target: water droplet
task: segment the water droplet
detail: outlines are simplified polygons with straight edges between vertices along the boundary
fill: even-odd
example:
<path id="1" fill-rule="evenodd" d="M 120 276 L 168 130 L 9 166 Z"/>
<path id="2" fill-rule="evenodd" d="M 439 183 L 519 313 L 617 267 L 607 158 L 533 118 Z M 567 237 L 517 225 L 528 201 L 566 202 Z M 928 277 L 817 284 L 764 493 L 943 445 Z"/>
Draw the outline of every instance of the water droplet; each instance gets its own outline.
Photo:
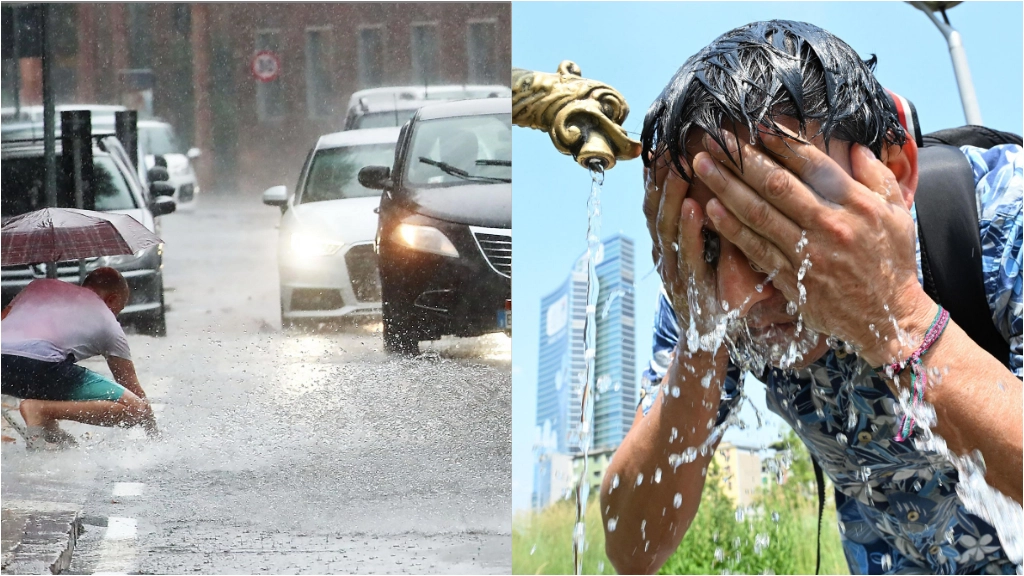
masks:
<path id="1" fill-rule="evenodd" d="M 682 497 L 681 493 L 676 493 L 673 500 L 673 506 L 677 509 L 681 507 L 682 501 Z"/>
<path id="2" fill-rule="evenodd" d="M 607 523 L 607 528 L 608 532 L 614 532 L 617 526 L 617 523 L 618 517 L 614 517 L 616 518 L 610 518 Z"/>
<path id="3" fill-rule="evenodd" d="M 655 471 L 654 476 L 654 482 L 656 483 L 660 483 L 661 481 L 662 475 L 662 471 L 659 466 Z"/>
<path id="4" fill-rule="evenodd" d="M 674 398 L 678 398 L 680 395 L 680 387 L 678 386 L 672 386 L 671 390 L 671 394 Z"/>
<path id="5" fill-rule="evenodd" d="M 892 558 L 890 554 L 884 554 L 881 559 L 881 567 L 883 571 L 889 571 L 892 567 Z"/>
<path id="6" fill-rule="evenodd" d="M 714 553 L 714 557 L 716 562 L 723 562 L 724 560 L 724 551 L 720 548 L 716 548 Z"/>
<path id="7" fill-rule="evenodd" d="M 643 473 L 639 473 L 636 480 L 636 485 L 638 486 L 642 484 L 644 477 Z"/>
<path id="8" fill-rule="evenodd" d="M 848 440 L 845 434 L 841 433 L 837 433 L 836 435 L 836 439 L 839 445 L 845 447 L 848 445 Z"/>
<path id="9" fill-rule="evenodd" d="M 778 512 L 773 511 L 771 514 L 772 521 L 777 524 L 778 524 L 780 520 L 780 516 Z"/>
<path id="10" fill-rule="evenodd" d="M 737 508 L 735 512 L 735 518 L 737 522 L 742 522 L 744 518 L 745 513 L 743 508 Z"/>
<path id="11" fill-rule="evenodd" d="M 537 546 L 535 543 L 530 550 L 530 554 L 531 556 L 535 553 Z"/>

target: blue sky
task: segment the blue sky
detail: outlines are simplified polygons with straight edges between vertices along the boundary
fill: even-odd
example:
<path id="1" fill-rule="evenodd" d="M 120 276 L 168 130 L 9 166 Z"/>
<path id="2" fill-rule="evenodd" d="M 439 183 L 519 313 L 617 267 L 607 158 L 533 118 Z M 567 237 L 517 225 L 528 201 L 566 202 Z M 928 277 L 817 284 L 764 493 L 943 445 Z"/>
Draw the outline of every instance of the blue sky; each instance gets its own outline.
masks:
<path id="1" fill-rule="evenodd" d="M 623 93 L 632 109 L 625 129 L 639 134 L 645 111 L 685 59 L 722 33 L 748 22 L 775 18 L 807 21 L 825 28 L 850 44 L 863 58 L 875 53 L 879 60 L 876 74 L 882 84 L 915 103 L 924 133 L 965 123 L 946 42 L 929 18 L 904 2 L 788 2 L 570 3 L 518 2 L 513 3 L 512 65 L 516 67 L 553 72 L 564 58 L 578 63 L 584 76 L 606 82 Z M 513 284 L 516 332 L 513 341 L 513 508 L 529 507 L 532 475 L 540 298 L 563 282 L 573 261 L 586 249 L 586 204 L 590 181 L 588 174 L 554 149 L 547 135 L 536 130 L 514 129 L 514 209 L 516 263 Z M 962 35 L 985 125 L 1021 134 L 1022 130 L 1022 4 L 1018 2 L 967 2 L 948 11 L 951 23 Z M 621 231 L 636 240 L 636 291 L 638 370 L 649 360 L 651 323 L 659 285 L 650 257 L 651 244 L 640 208 L 642 197 L 640 161 L 622 162 L 607 174 L 602 197 L 602 237 Z M 758 443 L 776 427 L 732 433 L 727 438 L 749 444 Z M 763 407 L 763 395 L 748 387 L 748 394 Z"/>

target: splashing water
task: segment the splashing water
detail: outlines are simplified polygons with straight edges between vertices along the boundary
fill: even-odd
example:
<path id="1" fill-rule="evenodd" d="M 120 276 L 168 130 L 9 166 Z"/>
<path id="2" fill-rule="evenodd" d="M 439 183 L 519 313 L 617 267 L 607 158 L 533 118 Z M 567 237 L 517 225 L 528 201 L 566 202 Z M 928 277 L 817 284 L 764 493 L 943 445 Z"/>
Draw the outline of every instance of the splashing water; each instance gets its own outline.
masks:
<path id="1" fill-rule="evenodd" d="M 585 546 L 585 511 L 589 494 L 588 467 L 588 455 L 590 447 L 590 430 L 594 405 L 593 398 L 596 346 L 596 312 L 599 289 L 596 257 L 600 248 L 600 223 L 601 219 L 600 194 L 604 178 L 604 167 L 598 160 L 590 163 L 590 171 L 592 182 L 590 195 L 588 200 L 587 263 L 588 274 L 584 339 L 586 370 L 583 385 L 581 402 L 582 406 L 578 436 L 582 462 L 580 473 L 576 481 L 575 491 L 576 499 L 576 522 L 573 537 L 573 559 L 575 574 L 582 574 L 583 551 Z M 614 530 L 613 525 L 609 520 L 609 531 Z M 642 476 L 637 483 L 642 482 Z"/>

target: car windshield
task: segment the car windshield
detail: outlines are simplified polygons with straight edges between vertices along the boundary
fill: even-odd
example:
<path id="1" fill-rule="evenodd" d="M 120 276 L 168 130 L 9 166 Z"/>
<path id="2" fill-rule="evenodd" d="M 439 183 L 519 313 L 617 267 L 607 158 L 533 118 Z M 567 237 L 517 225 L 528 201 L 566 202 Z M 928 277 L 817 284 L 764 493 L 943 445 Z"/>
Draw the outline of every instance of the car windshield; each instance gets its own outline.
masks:
<path id="1" fill-rule="evenodd" d="M 421 121 L 416 127 L 407 164 L 406 182 L 413 186 L 434 185 L 452 185 L 487 182 L 511 182 L 511 115 L 500 114 L 468 116 Z"/>
<path id="2" fill-rule="evenodd" d="M 44 187 L 44 160 L 42 156 L 3 159 L 0 165 L 2 194 L 0 201 L 3 218 L 15 216 L 46 207 L 46 201 Z M 94 171 L 95 209 L 101 211 L 137 209 L 136 202 L 124 178 L 111 158 L 106 156 L 95 156 L 93 161 Z M 73 180 L 62 170 L 58 170 L 57 179 L 57 207 L 70 208 L 75 207 Z"/>
<path id="3" fill-rule="evenodd" d="M 352 198 L 380 196 L 381 191 L 365 188 L 358 181 L 358 173 L 361 168 L 373 165 L 391 165 L 394 157 L 394 144 L 375 144 L 320 150 L 314 157 L 300 203 L 305 203 Z"/>
<path id="4" fill-rule="evenodd" d="M 156 155 L 181 154 L 181 148 L 170 126 L 162 125 L 163 126 L 140 127 L 138 135 L 140 145 L 147 155 Z"/>
<path id="5" fill-rule="evenodd" d="M 366 129 L 388 127 L 397 127 L 402 125 L 411 118 L 416 111 L 414 108 L 407 110 L 392 110 L 380 112 L 369 112 L 357 117 L 354 124 L 353 129 Z"/>

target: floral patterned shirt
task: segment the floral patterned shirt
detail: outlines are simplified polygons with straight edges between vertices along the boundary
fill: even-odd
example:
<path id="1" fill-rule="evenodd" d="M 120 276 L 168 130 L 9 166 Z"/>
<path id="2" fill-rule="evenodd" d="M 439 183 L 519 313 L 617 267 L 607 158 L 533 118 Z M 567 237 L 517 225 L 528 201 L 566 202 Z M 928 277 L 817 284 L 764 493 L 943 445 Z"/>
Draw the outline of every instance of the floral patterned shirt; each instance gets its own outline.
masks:
<path id="1" fill-rule="evenodd" d="M 958 473 L 948 460 L 937 453 L 917 450 L 912 442 L 895 442 L 899 411 L 897 399 L 867 363 L 852 355 L 831 351 L 813 365 L 794 374 L 772 369 L 766 380 L 767 406 L 790 424 L 834 484 L 841 537 L 851 572 L 919 574 L 977 573 L 1014 574 L 1020 569 L 1007 558 L 993 526 L 966 510 L 957 493 Z M 979 216 L 984 282 L 994 324 L 1010 344 L 1010 357 L 1003 360 L 1018 377 L 1022 375 L 1022 192 L 1024 188 L 1024 154 L 1019 146 L 1007 145 L 986 150 L 967 146 L 961 148 L 974 169 Z M 663 292 L 655 318 L 653 357 L 643 377 L 646 393 L 642 405 L 646 413 L 660 389 L 651 385 L 660 382 L 667 370 L 679 333 L 675 313 Z M 730 365 L 717 422 L 722 423 L 739 402 L 739 371 Z M 920 278 L 920 245 L 918 245 L 918 274 Z"/>

